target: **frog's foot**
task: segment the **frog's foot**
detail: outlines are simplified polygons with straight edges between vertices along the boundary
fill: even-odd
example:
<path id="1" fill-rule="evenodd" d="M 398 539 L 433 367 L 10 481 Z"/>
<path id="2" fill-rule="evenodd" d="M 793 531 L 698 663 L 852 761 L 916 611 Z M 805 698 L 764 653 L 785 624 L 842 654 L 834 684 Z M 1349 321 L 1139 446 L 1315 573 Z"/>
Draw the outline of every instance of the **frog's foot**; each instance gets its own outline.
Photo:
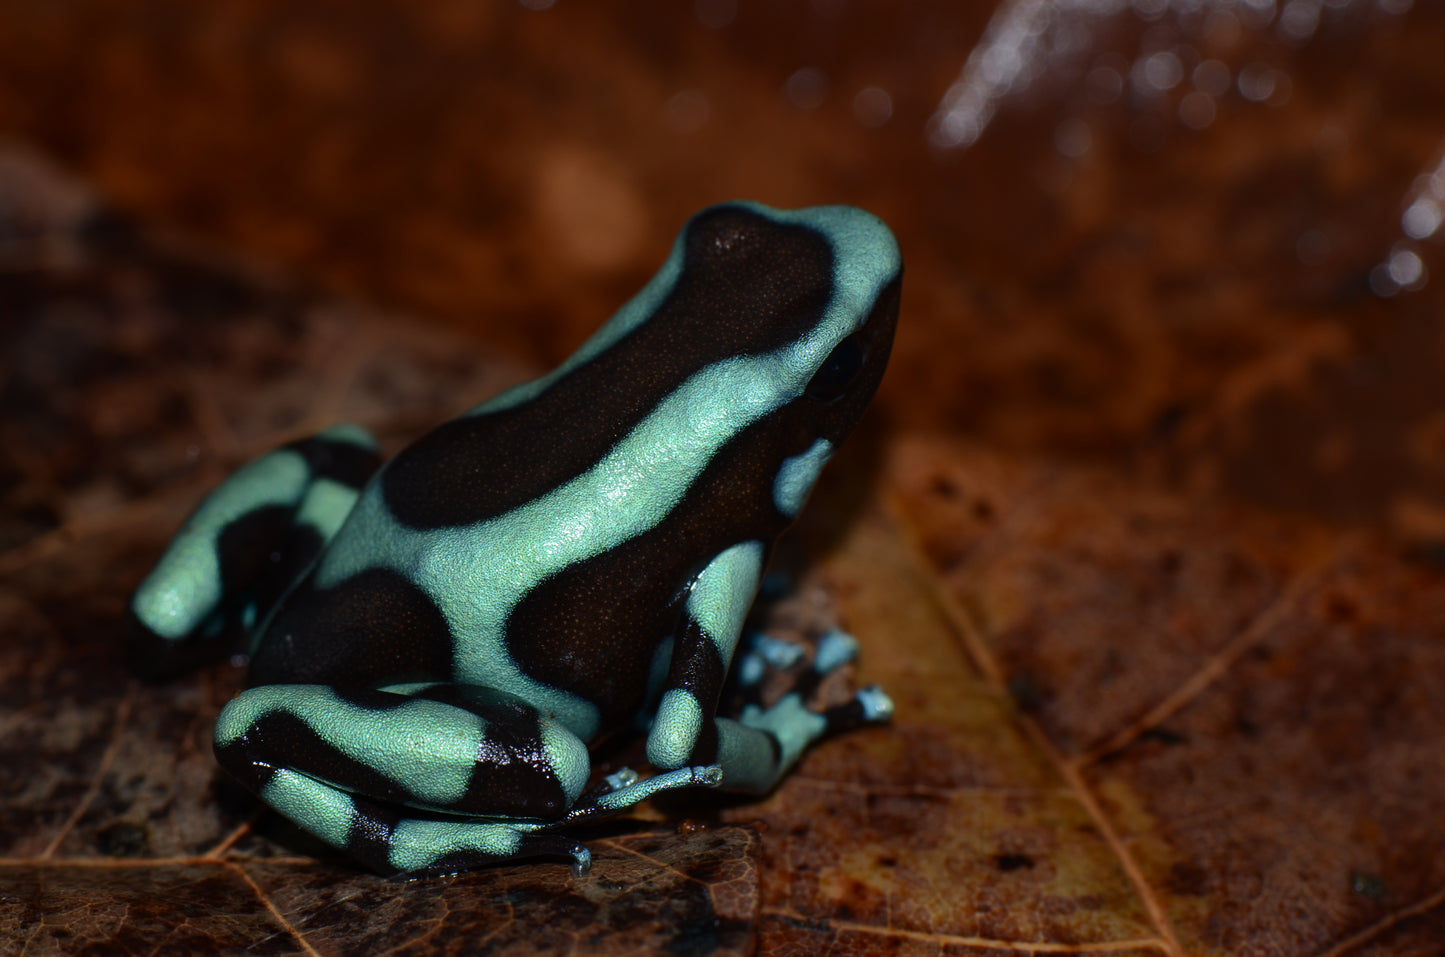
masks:
<path id="1" fill-rule="evenodd" d="M 591 864 L 590 852 L 583 845 L 563 835 L 536 833 L 533 822 L 434 816 L 408 816 L 411 812 L 341 789 L 286 768 L 276 768 L 270 775 L 262 795 L 270 805 L 298 826 L 379 873 L 420 877 L 450 874 L 507 861 L 542 858 L 570 860 L 574 875 L 585 874 Z"/>
<path id="2" fill-rule="evenodd" d="M 870 725 L 886 724 L 893 718 L 894 702 L 881 687 L 875 684 L 857 690 L 850 701 L 842 705 L 831 707 L 822 712 L 828 723 L 827 735 Z"/>
<path id="3" fill-rule="evenodd" d="M 816 710 L 806 704 L 822 682 L 858 657 L 858 642 L 850 635 L 834 628 L 820 637 L 811 663 L 793 678 L 792 689 L 770 707 L 760 704 L 762 676 L 753 677 L 749 670 L 738 675 L 745 702 L 735 717 L 717 719 L 719 763 L 724 767 L 723 788 L 761 793 L 767 791 L 795 764 L 810 745 L 826 737 L 860 727 L 885 723 L 891 719 L 894 708 L 891 698 L 876 685 L 859 689 L 843 704 Z M 791 667 L 803 654 L 797 646 L 764 636 L 749 637 L 746 654 L 760 663 L 749 667 L 765 670 L 778 664 Z"/>
<path id="4" fill-rule="evenodd" d="M 348 843 L 348 852 L 380 871 L 390 870 L 409 878 L 447 875 L 502 862 L 541 858 L 570 859 L 572 874 L 579 877 L 588 873 L 592 857 L 586 846 L 566 836 L 538 832 L 524 822 L 510 823 L 456 819 L 400 818 L 393 820 L 382 848 L 385 854 L 385 864 L 367 859 L 364 850 L 358 851 L 355 843 Z"/>
<path id="5" fill-rule="evenodd" d="M 646 800 L 660 792 L 682 788 L 711 788 L 719 785 L 724 777 L 720 765 L 703 765 L 685 767 L 643 779 L 631 768 L 623 768 L 606 777 L 594 789 L 583 796 L 560 824 L 573 824 L 580 820 L 610 815 Z"/>
<path id="6" fill-rule="evenodd" d="M 789 693 L 767 709 L 748 705 L 738 719 L 741 726 L 765 733 L 777 742 L 779 753 L 779 763 L 784 771 L 795 763 L 807 747 L 823 738 L 861 727 L 889 722 L 893 712 L 893 702 L 883 690 L 875 685 L 859 689 L 847 703 L 818 710 L 809 709 L 804 696 L 798 692 Z"/>
<path id="7" fill-rule="evenodd" d="M 871 686 L 859 690 L 844 704 L 819 710 L 809 708 L 804 695 L 796 691 L 788 693 L 770 707 L 747 704 L 736 719 L 717 718 L 718 760 L 724 771 L 722 786 L 726 789 L 764 793 L 771 789 L 797 762 L 809 746 L 826 737 L 862 726 L 886 723 L 893 714 L 893 702 L 879 687 Z"/>
<path id="8" fill-rule="evenodd" d="M 764 681 L 769 674 L 794 668 L 805 656 L 806 651 L 801 645 L 772 636 L 760 631 L 750 630 L 743 634 L 734 669 L 738 688 L 749 702 L 758 703 Z"/>
<path id="9" fill-rule="evenodd" d="M 793 669 L 807 654 L 801 646 L 757 632 L 751 632 L 744 636 L 744 647 L 737 666 L 738 685 L 749 705 L 760 705 L 763 682 L 768 674 Z M 804 698 L 810 697 L 824 680 L 841 668 L 857 659 L 860 646 L 855 638 L 842 630 L 833 627 L 818 639 L 812 662 L 792 679 L 791 689 Z"/>

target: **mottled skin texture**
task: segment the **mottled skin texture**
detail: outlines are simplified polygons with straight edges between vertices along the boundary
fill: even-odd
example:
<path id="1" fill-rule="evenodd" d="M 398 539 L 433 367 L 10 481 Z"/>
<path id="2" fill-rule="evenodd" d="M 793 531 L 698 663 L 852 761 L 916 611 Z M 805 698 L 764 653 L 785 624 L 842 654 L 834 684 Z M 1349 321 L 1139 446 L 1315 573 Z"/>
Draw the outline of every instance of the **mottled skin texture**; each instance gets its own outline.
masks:
<path id="1" fill-rule="evenodd" d="M 802 705 L 802 693 L 857 648 L 841 635 L 776 707 L 718 716 L 718 704 L 770 548 L 801 506 L 822 465 L 857 421 L 884 373 L 897 315 L 902 263 L 892 236 L 875 217 L 845 206 L 783 212 L 752 204 L 727 204 L 694 216 L 658 276 L 556 372 L 488 401 L 428 434 L 380 468 L 369 435 L 343 426 L 248 464 L 203 503 L 132 601 L 139 660 L 155 673 L 173 672 L 239 632 L 251 638 L 253 686 L 224 709 L 216 728 L 217 756 L 226 768 L 296 823 L 382 872 L 453 870 L 526 855 L 565 855 L 585 869 L 588 852 L 555 831 L 570 822 L 624 808 L 668 787 L 717 786 L 759 792 L 769 789 L 813 740 L 842 729 L 886 720 L 892 707 L 883 693 L 867 688 L 847 705 L 817 714 Z M 663 773 L 643 779 L 625 770 L 586 793 L 589 746 L 640 721 L 649 726 L 648 758 Z"/>

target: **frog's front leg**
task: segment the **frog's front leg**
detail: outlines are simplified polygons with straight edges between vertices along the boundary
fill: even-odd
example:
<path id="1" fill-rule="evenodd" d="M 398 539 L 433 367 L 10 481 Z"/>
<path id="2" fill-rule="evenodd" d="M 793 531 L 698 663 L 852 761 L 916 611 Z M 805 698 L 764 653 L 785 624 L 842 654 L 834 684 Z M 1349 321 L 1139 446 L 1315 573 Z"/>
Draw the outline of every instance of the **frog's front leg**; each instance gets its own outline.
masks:
<path id="1" fill-rule="evenodd" d="M 810 744 L 825 736 L 862 725 L 887 721 L 892 713 L 892 701 L 877 687 L 864 688 L 847 704 L 818 712 L 808 709 L 803 699 L 809 687 L 854 656 L 857 644 L 840 632 L 830 633 L 820 645 L 811 674 L 800 687 L 767 710 L 749 706 L 738 719 L 716 716 L 720 695 L 761 575 L 765 551 L 759 542 L 747 542 L 725 550 L 713 559 L 695 581 L 687 597 L 685 619 L 674 650 L 669 675 L 647 743 L 648 759 L 659 768 L 712 765 L 721 766 L 723 788 L 761 793 L 770 790 Z"/>
<path id="2" fill-rule="evenodd" d="M 359 426 L 341 425 L 274 450 L 242 466 L 200 503 L 134 594 L 129 610 L 133 664 L 140 673 L 161 679 L 186 670 L 226 651 L 240 635 L 254 635 L 261 623 L 339 529 L 369 477 L 381 463 L 374 439 Z"/>
<path id="3" fill-rule="evenodd" d="M 310 833 L 381 873 L 459 871 L 502 860 L 541 857 L 568 857 L 580 873 L 591 861 L 587 849 L 572 839 L 540 832 L 562 821 L 584 790 L 591 766 L 586 745 L 572 733 L 512 694 L 474 686 L 423 683 L 378 690 L 339 690 L 323 685 L 266 685 L 247 690 L 227 704 L 216 724 L 215 747 L 219 762 L 266 803 Z"/>

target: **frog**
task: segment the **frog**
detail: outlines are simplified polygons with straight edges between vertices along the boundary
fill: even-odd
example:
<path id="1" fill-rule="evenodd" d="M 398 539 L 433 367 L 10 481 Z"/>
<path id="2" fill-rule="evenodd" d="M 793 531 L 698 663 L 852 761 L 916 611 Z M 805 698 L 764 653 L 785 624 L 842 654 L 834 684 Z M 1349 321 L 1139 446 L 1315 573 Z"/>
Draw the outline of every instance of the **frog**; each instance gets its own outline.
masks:
<path id="1" fill-rule="evenodd" d="M 133 662 L 150 677 L 170 677 L 241 644 L 249 655 L 248 686 L 225 704 L 214 725 L 214 753 L 221 767 L 270 807 L 316 838 L 382 875 L 426 876 L 531 859 L 558 859 L 585 875 L 592 859 L 576 828 L 665 792 L 693 788 L 766 795 L 820 739 L 890 721 L 894 703 L 876 684 L 857 689 L 841 704 L 811 706 L 812 690 L 857 655 L 857 640 L 836 628 L 823 635 L 811 660 L 771 702 L 758 693 L 764 677 L 799 656 L 745 625 L 775 542 L 800 512 L 822 469 L 870 403 L 887 366 L 899 310 L 903 259 L 890 228 L 864 209 L 839 205 L 783 210 L 741 200 L 706 208 L 685 223 L 660 271 L 559 367 L 475 405 L 383 461 L 372 434 L 348 423 L 280 447 L 242 466 L 200 502 L 135 592 L 129 606 Z M 592 767 L 599 747 L 631 732 L 643 740 L 650 773 Z M 721 707 L 728 682 L 745 689 L 736 708 Z"/>

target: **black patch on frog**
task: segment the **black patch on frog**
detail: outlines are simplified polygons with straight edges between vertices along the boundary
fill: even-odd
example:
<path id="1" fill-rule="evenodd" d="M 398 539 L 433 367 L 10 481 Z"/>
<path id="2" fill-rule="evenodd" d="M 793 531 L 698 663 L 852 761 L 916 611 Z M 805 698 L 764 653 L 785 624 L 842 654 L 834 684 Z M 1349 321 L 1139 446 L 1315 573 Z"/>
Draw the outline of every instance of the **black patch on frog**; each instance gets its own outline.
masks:
<path id="1" fill-rule="evenodd" d="M 772 758 L 772 768 L 775 769 L 781 765 L 783 755 L 781 743 L 776 734 L 772 731 L 764 729 L 753 729 L 759 731 L 765 738 L 769 745 Z"/>
<path id="2" fill-rule="evenodd" d="M 296 506 L 276 504 L 255 508 L 227 524 L 217 536 L 216 548 L 220 570 L 222 592 L 229 607 L 222 612 L 228 614 L 254 602 L 261 611 L 261 619 L 300 576 L 325 544 L 312 527 L 295 525 Z M 308 485 L 319 478 L 328 478 L 359 489 L 380 464 L 377 454 L 350 444 L 311 438 L 289 444 L 282 449 L 296 452 L 306 460 L 311 476 Z"/>
<path id="3" fill-rule="evenodd" d="M 465 417 L 446 423 L 401 452 L 384 470 L 381 485 L 389 511 L 405 526 L 422 529 L 469 524 L 509 512 L 590 469 L 689 376 L 725 358 L 770 352 L 796 341 L 817 325 L 832 295 L 833 252 L 824 234 L 805 226 L 781 224 L 739 206 L 718 206 L 700 213 L 686 226 L 682 267 L 674 287 L 654 314 L 621 339 L 531 401 L 487 415 Z"/>
<path id="4" fill-rule="evenodd" d="M 268 506 L 248 513 L 225 527 L 218 538 L 217 546 L 225 605 L 222 613 L 228 618 L 238 618 L 247 605 L 254 604 L 257 608 L 253 626 L 263 622 L 272 609 L 320 552 L 324 542 L 311 526 L 294 524 L 294 509 L 280 506 Z"/>
<path id="5" fill-rule="evenodd" d="M 273 602 L 290 582 L 274 580 L 304 554 L 307 561 L 314 557 L 321 543 L 315 533 L 300 536 L 293 522 L 294 508 L 284 505 L 268 505 L 251 510 L 228 524 L 218 534 L 216 544 L 223 600 L 222 614 L 228 614 L 247 601 L 269 596 Z"/>
<path id="6" fill-rule="evenodd" d="M 826 735 L 828 736 L 868 726 L 876 723 L 876 717 L 871 718 L 865 709 L 863 701 L 856 695 L 848 701 L 842 704 L 828 708 L 822 713 L 827 723 Z"/>
<path id="7" fill-rule="evenodd" d="M 163 683 L 212 663 L 239 646 L 243 637 L 238 631 L 209 636 L 200 629 L 179 641 L 162 638 L 148 627 L 135 612 L 133 606 L 126 610 L 123 627 L 126 638 L 125 658 L 128 669 L 142 680 L 153 683 Z"/>
<path id="8" fill-rule="evenodd" d="M 866 353 L 861 370 L 845 395 L 825 402 L 803 396 L 752 423 L 719 450 L 681 500 L 657 525 L 608 551 L 571 566 L 537 585 L 518 603 L 508 621 L 507 642 L 510 655 L 526 675 L 576 694 L 598 706 L 604 730 L 625 721 L 640 708 L 656 643 L 680 628 L 682 593 L 710 559 L 727 548 L 746 541 L 760 541 L 766 550 L 792 519 L 776 510 L 772 486 L 783 459 L 804 453 L 819 436 L 838 444 L 848 434 L 875 392 L 886 365 L 897 314 L 899 283 L 896 279 L 884 290 L 860 334 Z M 675 566 L 660 565 L 658 556 L 677 557 Z"/>
<path id="9" fill-rule="evenodd" d="M 253 760 L 253 756 L 247 751 L 245 738 L 237 738 L 224 747 L 217 744 L 212 746 L 218 762 L 246 789 L 259 796 L 279 770 L 274 764 L 264 760 Z"/>
<path id="10" fill-rule="evenodd" d="M 383 874 L 394 872 L 396 868 L 390 864 L 390 850 L 395 829 L 401 818 L 401 809 L 385 805 L 358 794 L 353 794 L 348 796 L 354 809 L 346 840 L 346 853 L 354 859 Z"/>
<path id="11" fill-rule="evenodd" d="M 250 684 L 315 683 L 338 687 L 367 688 L 412 681 L 444 681 L 451 677 L 453 638 L 444 615 L 426 593 L 392 569 L 376 568 L 363 571 L 327 590 L 316 589 L 310 578 L 289 596 L 270 624 L 251 661 Z"/>
<path id="12" fill-rule="evenodd" d="M 666 683 L 666 688 L 679 688 L 691 693 L 705 715 L 716 714 L 717 706 L 726 677 L 726 665 L 719 655 L 716 644 L 695 619 L 688 613 L 678 641 Z M 709 720 L 704 722 L 688 756 L 688 763 L 694 765 L 715 763 L 718 751 L 718 737 L 715 723 Z"/>
<path id="13" fill-rule="evenodd" d="M 542 744 L 537 713 L 529 710 L 489 724 L 485 741 L 478 750 L 478 759 L 464 795 L 455 806 L 456 810 L 468 813 L 557 820 L 568 811 L 567 797 Z M 487 716 L 489 723 L 494 721 L 494 716 Z"/>
<path id="14" fill-rule="evenodd" d="M 375 450 L 363 447 L 350 442 L 327 439 L 319 436 L 314 436 L 290 443 L 282 448 L 297 452 L 305 458 L 312 473 L 313 480 L 325 478 L 356 489 L 361 488 L 381 464 L 381 457 Z"/>
<path id="15" fill-rule="evenodd" d="M 694 766 L 713 764 L 717 762 L 719 738 L 715 717 L 717 709 L 708 710 L 704 705 L 704 714 L 709 717 L 702 722 L 693 746 L 688 756 L 688 764 Z"/>
<path id="16" fill-rule="evenodd" d="M 359 792 L 389 803 L 397 804 L 416 801 L 416 797 L 403 783 L 395 782 L 368 766 L 346 756 L 323 739 L 297 714 L 283 708 L 265 712 L 255 720 L 244 735 L 216 750 L 218 761 L 250 787 L 250 783 L 237 770 L 259 762 L 290 769 L 349 791 Z"/>
<path id="17" fill-rule="evenodd" d="M 497 706 L 468 708 L 488 721 L 486 740 L 479 742 L 468 786 L 459 799 L 443 809 L 456 813 L 556 819 L 567 811 L 565 794 L 545 759 L 536 712 L 517 701 L 499 701 Z M 423 804 L 423 796 L 365 764 L 349 758 L 326 741 L 295 712 L 278 708 L 258 718 L 243 737 L 217 751 L 218 759 L 230 769 L 253 766 L 256 760 L 291 769 L 388 805 Z M 347 701 L 380 715 L 413 699 L 381 691 L 356 689 L 346 694 Z M 401 751 L 413 746 L 403 739 L 391 743 Z"/>
<path id="18" fill-rule="evenodd" d="M 441 683 L 409 697 L 367 688 L 338 693 L 351 703 L 379 712 L 419 699 L 439 702 L 474 714 L 486 721 L 486 738 L 478 745 L 474 769 L 463 797 L 448 809 L 463 813 L 557 819 L 567 811 L 566 796 L 543 747 L 538 710 L 518 696 L 483 686 Z"/>
<path id="19" fill-rule="evenodd" d="M 351 705 L 379 713 L 383 713 L 403 706 L 416 698 L 427 697 L 423 695 L 406 695 L 380 691 L 376 688 L 355 686 L 344 686 L 331 689 L 338 700 Z"/>

